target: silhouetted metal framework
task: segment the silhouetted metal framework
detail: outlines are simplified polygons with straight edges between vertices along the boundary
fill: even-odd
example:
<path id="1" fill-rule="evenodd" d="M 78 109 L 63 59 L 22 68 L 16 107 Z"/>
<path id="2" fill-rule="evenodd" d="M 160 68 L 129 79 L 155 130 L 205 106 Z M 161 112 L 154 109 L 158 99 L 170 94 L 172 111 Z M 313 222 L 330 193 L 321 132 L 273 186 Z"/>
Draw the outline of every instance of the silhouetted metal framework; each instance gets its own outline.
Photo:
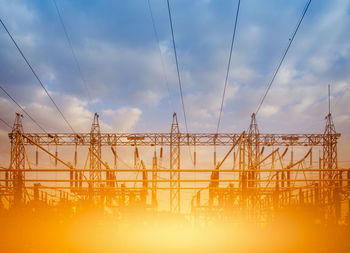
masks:
<path id="1" fill-rule="evenodd" d="M 152 161 L 152 197 L 152 205 L 153 209 L 156 209 L 158 205 L 157 200 L 157 192 L 158 168 L 158 161 L 156 153 L 156 151 L 155 150 L 154 155 Z M 146 173 L 148 172 L 143 172 Z"/>
<path id="2" fill-rule="evenodd" d="M 10 172 L 6 173 L 6 177 L 11 181 L 6 182 L 6 186 L 9 186 L 14 192 L 14 204 L 18 204 L 22 202 L 24 197 L 24 188 L 25 172 L 24 174 L 25 166 L 25 150 L 23 142 L 23 138 L 20 134 L 23 130 L 22 121 L 23 115 L 16 113 L 15 121 L 12 129 L 11 136 L 12 136 L 11 141 L 11 159 L 9 169 L 10 167 Z"/>
<path id="3" fill-rule="evenodd" d="M 328 218 L 334 220 L 339 220 L 340 216 L 340 205 L 340 201 L 334 201 L 340 199 L 341 193 L 338 187 L 343 183 L 341 180 L 342 176 L 343 175 L 335 170 L 338 168 L 337 155 L 337 139 L 335 136 L 336 132 L 332 118 L 331 112 L 326 117 L 326 125 L 324 133 L 323 159 L 323 168 L 326 169 L 323 173 L 323 178 L 322 182 L 326 187 L 322 187 L 322 202 L 327 203 L 334 202 L 339 204 L 332 205 L 328 205 L 327 211 Z M 329 186 L 331 188 L 325 188 Z M 340 179 L 340 181 L 337 180 Z"/>
<path id="4" fill-rule="evenodd" d="M 171 133 L 101 133 L 101 146 L 108 146 L 171 146 Z M 327 145 L 327 140 L 324 133 L 317 134 L 309 133 L 287 134 L 259 133 L 257 143 L 261 146 L 322 146 Z M 178 133 L 179 145 L 182 146 L 232 146 L 235 141 L 239 138 L 240 133 L 187 133 Z M 69 133 L 53 133 L 49 134 L 37 133 L 26 133 L 27 136 L 40 145 L 67 145 L 90 146 L 91 140 L 91 133 L 86 133 L 73 134 Z M 340 133 L 333 133 L 330 138 L 337 139 L 340 137 Z M 24 140 L 25 144 L 32 145 L 28 140 Z M 11 133 L 8 137 L 12 138 Z"/>
<path id="5" fill-rule="evenodd" d="M 250 170 L 245 177 L 247 180 L 248 188 L 249 186 L 250 205 L 254 208 L 259 197 L 256 192 L 259 187 L 259 183 L 260 175 L 259 171 L 260 151 L 259 138 L 260 132 L 259 134 L 258 126 L 256 120 L 255 113 L 253 113 L 251 117 L 251 121 L 247 137 L 248 165 L 248 170 Z"/>
<path id="6" fill-rule="evenodd" d="M 11 142 L 11 164 L 9 168 L 0 170 L 9 175 L 0 181 L 6 183 L 6 189 L 17 203 L 24 199 L 23 189 L 32 189 L 31 183 L 35 183 L 36 200 L 38 190 L 51 189 L 62 191 L 61 200 L 66 201 L 69 195 L 64 190 L 70 190 L 75 197 L 81 199 L 100 200 L 100 204 L 114 205 L 123 208 L 136 202 L 156 210 L 157 206 L 157 191 L 166 190 L 170 192 L 170 211 L 180 213 L 180 192 L 186 190 L 200 190 L 197 195 L 198 209 L 206 208 L 212 213 L 227 207 L 239 211 L 248 219 L 259 216 L 262 210 L 275 210 L 297 201 L 303 203 L 312 198 L 307 194 L 312 194 L 314 203 L 321 203 L 324 209 L 329 208 L 329 219 L 338 220 L 339 215 L 334 215 L 339 209 L 340 198 L 346 198 L 350 188 L 350 170 L 339 170 L 337 166 L 337 139 L 341 136 L 335 130 L 330 114 L 327 118 L 326 131 L 321 134 L 260 134 L 254 113 L 247 133 L 194 133 L 184 134 L 180 132 L 176 114 L 173 115 L 170 133 L 101 133 L 97 114 L 95 113 L 90 133 L 67 134 L 61 133 L 40 134 L 36 133 L 23 133 L 21 118 L 17 113 L 13 130 L 9 135 Z M 226 159 L 232 150 L 234 154 L 234 169 L 221 169 L 222 160 L 214 169 L 181 169 L 181 146 L 192 146 L 221 146 L 232 147 L 225 157 Z M 116 148 L 120 146 L 135 146 L 135 158 L 139 159 L 137 146 L 161 147 L 159 161 L 155 152 L 152 169 L 147 169 L 141 160 L 142 165 L 131 168 L 116 168 Z M 89 148 L 90 167 L 77 168 L 59 158 L 56 151 L 53 155 L 46 147 L 50 145 L 78 147 L 83 146 Z M 62 164 L 65 168 L 35 169 L 25 169 L 26 153 L 26 145 L 40 149 Z M 59 171 L 70 174 L 70 179 L 45 178 L 39 179 L 28 178 L 24 185 L 24 174 L 36 171 Z M 287 152 L 289 146 L 307 147 L 310 151 L 300 160 L 295 162 L 292 157 L 289 165 L 283 165 L 283 158 Z M 107 163 L 101 160 L 101 146 L 110 146 L 114 155 L 114 169 L 110 169 Z M 323 152 L 319 169 L 312 169 L 312 147 L 322 147 Z M 210 178 L 193 179 L 181 178 L 181 173 L 212 172 Z M 167 170 L 161 166 L 164 146 L 169 147 L 170 155 L 169 160 L 170 166 Z M 117 178 L 117 173 L 142 172 L 142 179 L 133 179 Z M 200 205 L 200 191 L 209 188 L 209 201 L 207 207 Z M 319 172 L 320 178 L 297 177 L 298 173 Z M 55 182 L 60 184 L 52 188 L 37 183 Z M 208 187 L 187 185 L 192 182 L 208 183 Z M 270 154 L 263 156 L 264 147 L 274 147 Z M 150 186 L 152 194 L 151 206 L 147 200 L 147 193 Z M 303 168 L 306 157 L 310 157 L 310 168 Z M 169 173 L 169 177 L 158 178 L 158 173 Z M 284 153 L 279 153 L 279 146 L 284 146 Z M 220 174 L 229 172 L 230 178 Z M 278 160 L 280 170 L 274 167 Z M 348 179 L 340 178 L 346 174 Z M 262 167 L 267 165 L 269 169 Z"/>
<path id="7" fill-rule="evenodd" d="M 326 117 L 326 125 L 324 133 L 323 158 L 323 167 L 328 170 L 324 176 L 325 179 L 329 179 L 331 180 L 337 178 L 337 175 L 333 170 L 338 168 L 337 157 L 337 135 L 332 118 L 331 113 L 329 113 Z"/>
<path id="8" fill-rule="evenodd" d="M 90 187 L 95 188 L 97 188 L 101 186 L 101 162 L 101 134 L 99 122 L 99 115 L 95 112 L 90 134 L 90 170 L 91 170 L 90 174 L 90 178 L 91 182 L 93 182 L 90 186 Z"/>
<path id="9" fill-rule="evenodd" d="M 174 113 L 171 127 L 170 140 L 170 210 L 173 212 L 180 212 L 180 134 L 178 122 L 176 113 Z"/>

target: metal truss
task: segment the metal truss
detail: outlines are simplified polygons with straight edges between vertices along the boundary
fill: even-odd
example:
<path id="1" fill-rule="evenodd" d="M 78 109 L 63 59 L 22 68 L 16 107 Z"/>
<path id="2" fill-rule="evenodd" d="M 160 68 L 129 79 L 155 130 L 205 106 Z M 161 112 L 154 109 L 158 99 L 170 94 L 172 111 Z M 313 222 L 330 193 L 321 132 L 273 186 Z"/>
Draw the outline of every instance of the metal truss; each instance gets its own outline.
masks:
<path id="1" fill-rule="evenodd" d="M 171 133 L 100 133 L 102 146 L 171 146 Z M 260 133 L 257 139 L 257 144 L 261 146 L 324 146 L 328 144 L 328 133 L 322 133 L 318 134 L 312 133 L 286 134 Z M 234 142 L 236 142 L 240 135 L 240 133 L 187 133 L 178 133 L 180 146 L 232 146 Z M 26 133 L 24 134 L 40 145 L 53 145 L 90 146 L 91 142 L 91 133 L 81 133 L 77 134 L 63 133 L 53 133 L 49 134 L 39 133 Z M 335 140 L 339 139 L 341 133 L 331 133 L 330 137 Z M 11 132 L 9 135 L 10 139 L 16 138 Z M 32 145 L 29 141 L 25 139 L 25 145 Z"/>

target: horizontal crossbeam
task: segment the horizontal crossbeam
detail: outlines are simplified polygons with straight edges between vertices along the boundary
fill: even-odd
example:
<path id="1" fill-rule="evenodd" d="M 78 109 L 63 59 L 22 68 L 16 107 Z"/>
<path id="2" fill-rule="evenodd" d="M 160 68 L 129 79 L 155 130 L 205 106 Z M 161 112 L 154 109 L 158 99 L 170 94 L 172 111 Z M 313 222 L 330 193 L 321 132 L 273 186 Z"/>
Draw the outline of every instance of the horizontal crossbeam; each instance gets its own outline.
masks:
<path id="1" fill-rule="evenodd" d="M 170 133 L 101 133 L 101 146 L 170 146 Z M 259 134 L 258 139 L 258 143 L 263 146 L 324 146 L 329 136 L 324 134 L 310 134 L 302 133 L 300 134 Z M 231 146 L 237 141 L 241 134 L 239 133 L 221 133 L 217 134 L 213 133 L 180 133 L 180 146 Z M 69 134 L 70 133 L 53 133 L 49 134 L 39 133 L 25 133 L 26 136 L 40 145 L 68 145 L 89 146 L 91 142 L 91 137 L 90 133 Z M 336 141 L 340 137 L 340 133 L 332 134 L 332 140 Z M 33 145 L 32 143 L 25 139 L 25 145 Z M 10 132 L 8 137 L 12 140 L 13 136 Z"/>

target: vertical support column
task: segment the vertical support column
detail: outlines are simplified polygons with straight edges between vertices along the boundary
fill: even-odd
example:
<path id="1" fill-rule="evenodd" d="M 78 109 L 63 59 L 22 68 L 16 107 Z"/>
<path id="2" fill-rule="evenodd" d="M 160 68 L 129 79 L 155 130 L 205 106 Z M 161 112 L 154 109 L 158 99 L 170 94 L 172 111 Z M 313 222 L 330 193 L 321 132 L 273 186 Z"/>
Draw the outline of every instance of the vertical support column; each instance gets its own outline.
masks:
<path id="1" fill-rule="evenodd" d="M 157 178 L 158 164 L 157 159 L 156 152 L 155 150 L 153 159 L 152 176 L 152 206 L 155 211 L 157 207 Z"/>
<path id="2" fill-rule="evenodd" d="M 329 108 L 328 114 L 325 119 L 326 119 L 326 125 L 323 138 L 323 170 L 324 168 L 323 177 L 324 181 L 322 185 L 328 189 L 326 189 L 328 198 L 327 199 L 329 205 L 330 203 L 329 216 L 331 218 L 335 218 L 336 213 L 335 212 L 336 206 L 331 204 L 336 201 L 332 198 L 332 191 L 336 186 L 338 175 L 336 171 L 338 169 L 337 150 L 337 138 L 341 135 L 336 133 L 335 127 L 332 118 L 330 107 L 330 86 L 328 86 L 328 98 L 329 96 L 328 103 Z"/>
<path id="3" fill-rule="evenodd" d="M 335 187 L 333 191 L 334 205 L 335 205 L 334 209 L 335 219 L 335 223 L 338 224 L 340 220 L 341 216 L 341 200 L 340 191 L 340 187 L 337 181 L 335 184 Z"/>
<path id="4" fill-rule="evenodd" d="M 55 156 L 58 157 L 58 149 L 57 144 L 56 142 L 55 149 Z M 58 161 L 59 160 L 55 159 L 55 167 L 57 168 Z"/>
<path id="5" fill-rule="evenodd" d="M 176 113 L 174 113 L 171 127 L 170 140 L 170 211 L 176 213 L 180 213 L 180 134 L 178 122 Z"/>
<path id="6" fill-rule="evenodd" d="M 316 208 L 319 208 L 320 198 L 319 188 L 319 184 L 317 183 L 315 183 L 315 204 Z"/>
<path id="7" fill-rule="evenodd" d="M 36 147 L 36 167 L 38 167 L 39 159 L 38 147 Z"/>
<path id="8" fill-rule="evenodd" d="M 256 205 L 258 196 L 257 191 L 259 187 L 258 179 L 260 178 L 258 164 L 259 164 L 260 156 L 259 137 L 259 133 L 258 126 L 256 121 L 255 112 L 251 116 L 251 121 L 248 133 L 247 139 L 248 161 L 248 186 L 249 190 L 248 190 L 252 204 L 253 211 Z"/>
<path id="9" fill-rule="evenodd" d="M 124 182 L 122 185 L 121 183 L 121 188 L 120 199 L 119 206 L 123 207 L 125 206 L 126 196 L 125 197 L 126 193 L 126 187 Z"/>
<path id="10" fill-rule="evenodd" d="M 240 179 L 239 186 L 241 189 L 240 203 L 243 217 L 245 217 L 246 206 L 247 196 L 247 173 L 245 170 L 245 161 L 246 143 L 247 139 L 246 138 L 245 133 L 242 138 L 241 145 L 240 143 L 238 153 L 239 157 L 239 163 Z"/>
<path id="11" fill-rule="evenodd" d="M 70 167 L 70 173 L 69 171 L 70 175 L 70 190 L 73 191 L 74 176 L 74 174 L 73 167 Z"/>
<path id="12" fill-rule="evenodd" d="M 148 176 L 146 167 L 143 161 L 144 160 L 141 160 L 142 174 L 142 187 L 141 198 L 141 202 L 145 205 L 147 200 L 148 190 Z"/>
<path id="13" fill-rule="evenodd" d="M 117 160 L 118 156 L 116 146 L 114 147 L 111 146 L 112 154 L 113 152 L 114 162 L 114 167 L 113 167 L 115 171 L 109 173 L 110 179 L 111 180 L 110 187 L 110 203 L 112 203 L 112 198 L 116 193 L 116 188 L 118 188 L 117 180 L 117 173 L 118 165 Z"/>
<path id="14" fill-rule="evenodd" d="M 99 115 L 95 112 L 90 134 L 90 175 L 89 180 L 90 178 L 91 193 L 91 197 L 94 198 L 95 190 L 94 188 L 98 188 L 100 187 L 102 182 L 101 173 L 101 135 L 99 121 Z"/>
<path id="15" fill-rule="evenodd" d="M 75 145 L 74 161 L 74 167 L 77 168 L 77 142 Z"/>
<path id="16" fill-rule="evenodd" d="M 276 179 L 274 195 L 274 208 L 275 212 L 279 207 L 280 197 L 280 191 L 279 176 L 279 172 L 276 172 Z"/>
<path id="17" fill-rule="evenodd" d="M 209 190 L 209 199 L 208 204 L 209 202 L 209 206 L 210 210 L 213 206 L 214 200 L 218 195 L 219 191 L 219 171 L 217 166 L 212 172 L 210 179 Z"/>
<path id="18" fill-rule="evenodd" d="M 20 133 L 23 133 L 23 129 L 22 122 L 23 115 L 16 113 L 15 121 L 10 135 L 11 143 L 11 154 L 10 175 L 10 186 L 13 190 L 14 198 L 14 204 L 17 205 L 24 201 L 24 193 L 23 195 L 25 185 L 24 180 L 25 182 L 25 175 L 23 170 L 25 169 L 25 152 L 24 147 L 23 138 Z"/>
<path id="19" fill-rule="evenodd" d="M 217 134 L 215 134 L 214 141 L 214 151 L 213 162 L 213 166 L 214 164 L 213 168 L 214 170 L 217 166 L 217 164 L 216 159 L 217 161 L 216 154 L 216 144 Z"/>
<path id="20" fill-rule="evenodd" d="M 34 183 L 34 190 L 33 188 L 34 194 L 33 193 L 34 197 L 34 202 L 36 205 L 39 200 L 39 187 L 41 186 L 40 183 Z"/>
<path id="21" fill-rule="evenodd" d="M 326 125 L 324 133 L 323 142 L 323 153 L 324 157 L 323 162 L 323 166 L 326 171 L 324 172 L 325 174 L 325 178 L 326 182 L 324 182 L 328 185 L 331 185 L 335 183 L 335 181 L 333 181 L 337 175 L 335 171 L 338 167 L 337 154 L 337 135 L 332 118 L 331 114 L 329 113 L 326 117 Z"/>
<path id="22" fill-rule="evenodd" d="M 320 202 L 323 206 L 324 202 L 324 191 L 323 178 L 324 174 L 322 170 L 322 163 L 323 165 L 322 161 L 323 161 L 321 157 L 321 153 L 319 150 L 319 159 L 318 164 L 319 172 L 318 174 L 319 178 L 320 194 Z"/>
<path id="23" fill-rule="evenodd" d="M 117 169 L 117 154 L 116 147 L 114 148 L 115 147 L 111 147 L 111 149 L 113 154 L 114 160 L 114 169 Z"/>
<path id="24" fill-rule="evenodd" d="M 304 204 L 304 194 L 301 188 L 299 190 L 299 205 L 302 207 Z"/>

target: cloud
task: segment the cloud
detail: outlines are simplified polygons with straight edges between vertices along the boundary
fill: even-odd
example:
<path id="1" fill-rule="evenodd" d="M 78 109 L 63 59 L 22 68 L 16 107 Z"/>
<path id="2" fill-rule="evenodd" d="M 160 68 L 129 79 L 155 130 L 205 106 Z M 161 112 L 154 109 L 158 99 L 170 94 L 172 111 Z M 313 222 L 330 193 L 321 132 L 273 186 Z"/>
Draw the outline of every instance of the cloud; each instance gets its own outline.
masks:
<path id="1" fill-rule="evenodd" d="M 32 97 L 36 97 L 36 101 L 23 106 L 28 113 L 48 132 L 71 132 L 71 130 L 56 109 L 41 90 L 36 90 Z M 89 132 L 93 118 L 93 113 L 87 109 L 88 103 L 75 97 L 68 95 L 52 92 L 50 93 L 70 124 L 76 132 Z M 106 109 L 102 111 L 102 117 L 99 118 L 102 132 L 110 132 L 115 131 L 120 132 L 131 131 L 138 121 L 142 113 L 141 109 L 129 107 L 123 107 L 116 109 Z M 41 130 L 17 107 L 7 99 L 0 97 L 0 115 L 7 115 L 3 119 L 11 125 L 15 117 L 15 111 L 24 114 L 23 124 L 25 132 L 41 132 Z M 6 131 L 10 130 L 6 126 L 2 124 L 0 128 Z M 111 123 L 106 122 L 111 121 Z"/>
<path id="2" fill-rule="evenodd" d="M 58 2 L 84 76 L 94 101 L 89 101 L 82 81 L 78 73 L 60 23 L 52 3 L 43 1 L 29 2 L 0 0 L 1 7 L 0 13 L 45 85 L 50 90 L 67 117 L 79 131 L 89 131 L 94 110 L 101 111 L 101 126 L 104 131 L 169 131 L 169 121 L 174 110 L 178 113 L 179 125 L 183 125 L 182 110 L 168 18 L 164 2 L 152 3 L 163 60 L 163 65 L 160 58 L 147 6 L 130 2 L 123 4 L 103 2 L 87 3 L 64 1 Z M 347 31 L 349 2 L 340 0 L 312 3 L 260 112 L 257 116 L 259 127 L 266 132 L 280 131 L 285 132 L 322 131 L 324 124 L 323 118 L 327 112 L 327 84 L 332 84 L 332 108 L 337 130 L 349 132 L 349 102 L 350 35 Z M 220 107 L 234 20 L 234 3 L 214 1 L 180 1 L 173 4 L 174 28 L 186 112 L 190 131 L 214 131 L 216 126 Z M 240 131 L 248 127 L 251 113 L 255 111 L 277 65 L 304 6 L 303 2 L 265 2 L 254 0 L 241 6 L 221 124 L 222 131 Z M 54 131 L 70 131 L 55 110 L 4 33 L 0 39 L 0 83 L 48 129 Z M 6 99 L 0 111 L 3 118 L 13 122 L 13 112 L 18 110 Z M 38 131 L 33 124 L 26 121 L 26 127 Z"/>
<path id="3" fill-rule="evenodd" d="M 295 79 L 298 72 L 294 69 L 286 67 L 281 67 L 283 68 L 280 68 L 278 75 L 276 79 L 276 83 L 283 85 L 284 84 L 288 84 Z"/>
<path id="4" fill-rule="evenodd" d="M 299 113 L 304 113 L 306 109 L 314 103 L 314 99 L 312 98 L 307 97 L 305 98 L 299 103 L 293 107 L 294 110 Z"/>
<path id="5" fill-rule="evenodd" d="M 37 89 L 27 95 L 36 99 L 27 104 L 22 104 L 22 107 L 48 132 L 54 131 L 61 132 L 71 132 L 71 131 L 59 113 L 45 94 L 41 90 Z M 92 113 L 86 108 L 87 102 L 66 94 L 62 94 L 53 92 L 49 92 L 62 112 L 73 127 L 75 131 L 87 131 L 92 120 Z M 25 115 L 24 116 L 23 124 L 25 131 L 41 131 L 14 103 L 8 99 L 4 98 L 0 99 L 1 108 L 0 115 L 6 115 L 5 119 L 12 124 L 15 116 L 15 111 Z"/>
<path id="6" fill-rule="evenodd" d="M 211 122 L 204 125 L 211 126 L 209 129 L 212 130 L 216 126 L 219 115 L 221 104 L 222 95 L 223 89 L 223 85 L 218 89 L 215 87 L 212 88 L 211 92 L 207 93 L 202 93 L 190 94 L 186 95 L 185 100 L 185 104 L 188 111 L 188 117 L 191 121 L 190 125 L 194 127 L 201 125 L 203 130 L 204 121 Z M 233 102 L 239 90 L 239 84 L 232 85 L 228 84 L 226 90 L 223 111 L 223 115 L 225 112 L 225 107 Z"/>
<path id="7" fill-rule="evenodd" d="M 275 114 L 279 111 L 278 107 L 270 105 L 263 105 L 265 106 L 261 107 L 260 114 L 260 116 L 265 117 L 269 117 Z"/>
<path id="8" fill-rule="evenodd" d="M 123 107 L 115 110 L 109 109 L 103 111 L 103 115 L 112 118 L 112 126 L 111 124 L 112 129 L 118 132 L 128 132 L 132 131 L 133 127 L 137 124 L 142 113 L 142 111 L 137 108 Z"/>

